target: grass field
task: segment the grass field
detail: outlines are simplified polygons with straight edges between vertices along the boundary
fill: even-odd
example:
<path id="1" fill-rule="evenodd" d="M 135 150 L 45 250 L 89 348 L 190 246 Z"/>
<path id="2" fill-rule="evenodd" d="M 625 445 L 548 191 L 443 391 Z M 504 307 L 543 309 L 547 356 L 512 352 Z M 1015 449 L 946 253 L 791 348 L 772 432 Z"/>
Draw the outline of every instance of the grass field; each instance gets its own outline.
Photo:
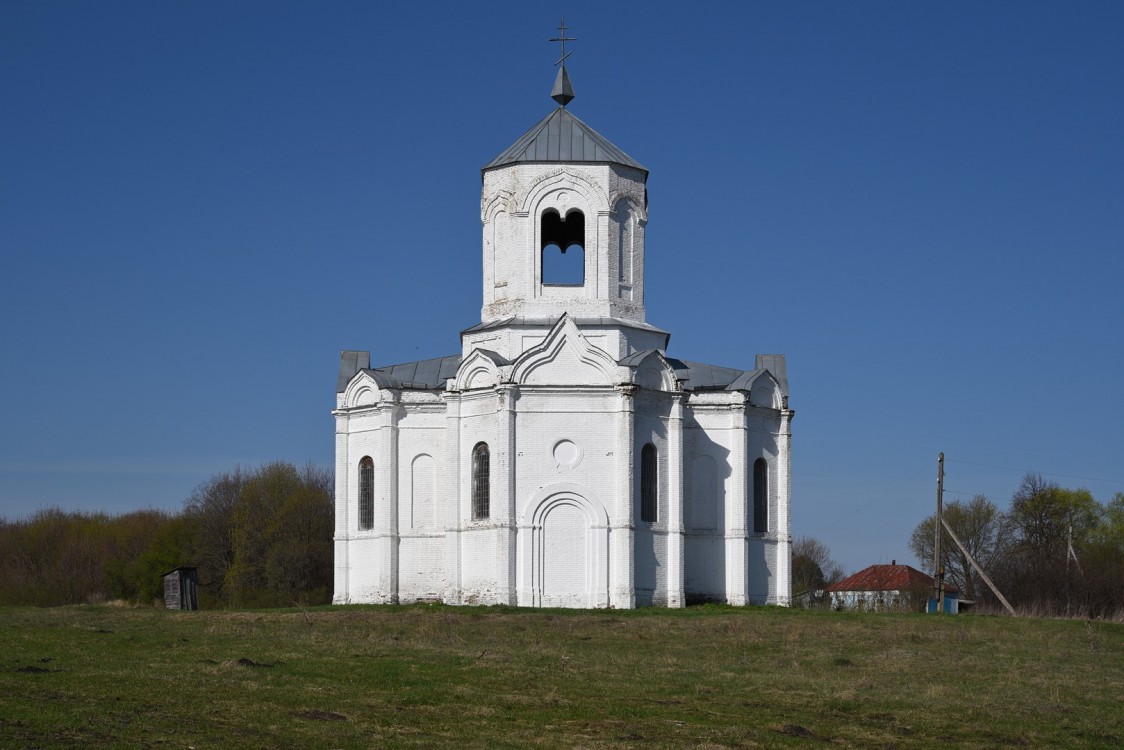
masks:
<path id="1" fill-rule="evenodd" d="M 600 747 L 962 747 L 1124 747 L 1124 626 L 1109 623 L 988 617 L 834 613 L 760 608 L 701 607 L 675 611 L 554 611 L 430 606 L 320 608 L 309 610 L 175 612 L 105 606 L 47 609 L 0 609 L 0 748 L 106 747 L 137 748 Z"/>

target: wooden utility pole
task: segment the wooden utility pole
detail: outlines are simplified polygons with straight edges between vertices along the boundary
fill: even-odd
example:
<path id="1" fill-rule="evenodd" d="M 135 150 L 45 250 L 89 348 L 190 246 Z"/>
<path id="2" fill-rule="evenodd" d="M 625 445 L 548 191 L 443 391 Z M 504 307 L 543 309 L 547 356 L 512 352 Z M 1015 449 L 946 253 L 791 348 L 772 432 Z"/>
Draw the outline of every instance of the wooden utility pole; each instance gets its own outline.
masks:
<path id="1" fill-rule="evenodd" d="M 1067 571 L 1068 573 L 1069 562 L 1071 558 L 1082 576 L 1083 576 L 1083 570 L 1080 565 L 1072 544 L 1072 524 L 1069 524 L 1067 532 Z"/>
<path id="2" fill-rule="evenodd" d="M 1017 613 L 977 562 L 946 521 L 942 518 L 942 522 L 950 537 L 984 581 L 1012 616 L 1017 616 Z"/>
<path id="3" fill-rule="evenodd" d="M 944 455 L 942 450 L 938 457 L 937 500 L 937 507 L 935 521 L 934 564 L 934 582 L 935 610 L 938 614 L 943 612 L 944 571 L 941 561 L 941 544 L 943 520 L 943 489 L 944 467 Z"/>

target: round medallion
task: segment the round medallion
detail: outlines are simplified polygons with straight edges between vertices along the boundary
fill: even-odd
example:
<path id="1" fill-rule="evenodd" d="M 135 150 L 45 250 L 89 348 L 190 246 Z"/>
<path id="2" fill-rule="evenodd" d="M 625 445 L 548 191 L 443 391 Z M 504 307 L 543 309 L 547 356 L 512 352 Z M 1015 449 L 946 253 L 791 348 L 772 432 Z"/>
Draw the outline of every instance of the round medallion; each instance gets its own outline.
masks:
<path id="1" fill-rule="evenodd" d="M 561 467 L 571 468 L 575 466 L 581 461 L 583 453 L 580 447 L 572 441 L 563 439 L 554 445 L 553 452 L 553 456 L 558 465 Z"/>

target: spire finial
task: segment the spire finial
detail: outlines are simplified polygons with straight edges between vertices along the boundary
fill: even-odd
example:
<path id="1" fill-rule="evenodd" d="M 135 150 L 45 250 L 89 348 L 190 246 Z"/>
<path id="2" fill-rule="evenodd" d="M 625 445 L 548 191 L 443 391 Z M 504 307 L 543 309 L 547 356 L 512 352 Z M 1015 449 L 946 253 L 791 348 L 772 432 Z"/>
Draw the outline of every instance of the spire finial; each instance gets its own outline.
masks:
<path id="1" fill-rule="evenodd" d="M 560 42 L 562 54 L 559 60 L 555 62 L 556 67 L 561 65 L 552 90 L 551 97 L 563 107 L 574 98 L 574 91 L 564 63 L 572 52 L 567 53 L 565 47 L 567 41 L 576 41 L 576 38 L 566 36 L 567 29 L 563 15 L 559 29 L 561 33 L 560 37 L 552 38 L 548 41 L 555 42 Z"/>

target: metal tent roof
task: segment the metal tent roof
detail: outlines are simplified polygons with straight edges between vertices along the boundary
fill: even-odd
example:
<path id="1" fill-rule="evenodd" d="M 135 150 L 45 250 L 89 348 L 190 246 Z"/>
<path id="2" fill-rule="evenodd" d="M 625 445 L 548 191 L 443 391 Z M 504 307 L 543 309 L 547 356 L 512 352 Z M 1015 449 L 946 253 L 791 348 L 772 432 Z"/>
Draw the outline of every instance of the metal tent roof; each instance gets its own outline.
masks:
<path id="1" fill-rule="evenodd" d="M 614 163 L 648 172 L 648 170 L 562 106 L 558 107 L 528 131 L 512 145 L 483 167 L 482 171 L 520 162 L 587 162 Z"/>

